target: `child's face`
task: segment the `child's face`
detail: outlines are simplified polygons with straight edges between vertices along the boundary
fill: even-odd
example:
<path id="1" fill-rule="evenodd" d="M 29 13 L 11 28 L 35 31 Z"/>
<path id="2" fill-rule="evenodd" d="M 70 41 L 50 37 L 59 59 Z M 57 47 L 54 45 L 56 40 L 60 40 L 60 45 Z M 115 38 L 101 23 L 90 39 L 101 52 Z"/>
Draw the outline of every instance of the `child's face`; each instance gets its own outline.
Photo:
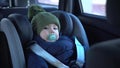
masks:
<path id="1" fill-rule="evenodd" d="M 50 24 L 46 26 L 45 26 L 40 33 L 40 37 L 44 40 L 48 42 L 53 42 L 57 40 L 58 40 L 59 36 L 59 33 L 58 26 L 54 24 Z M 52 35 L 54 35 L 50 37 L 53 37 L 53 40 L 48 39 L 51 38 L 48 36 Z"/>

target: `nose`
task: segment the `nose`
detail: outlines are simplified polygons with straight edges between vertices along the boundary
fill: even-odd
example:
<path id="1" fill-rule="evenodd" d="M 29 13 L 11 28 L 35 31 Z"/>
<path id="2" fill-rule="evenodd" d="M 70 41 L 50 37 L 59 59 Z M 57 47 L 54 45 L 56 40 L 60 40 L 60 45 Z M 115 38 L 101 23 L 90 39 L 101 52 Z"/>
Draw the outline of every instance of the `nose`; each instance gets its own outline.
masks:
<path id="1" fill-rule="evenodd" d="M 50 28 L 50 33 L 54 33 L 54 28 Z"/>

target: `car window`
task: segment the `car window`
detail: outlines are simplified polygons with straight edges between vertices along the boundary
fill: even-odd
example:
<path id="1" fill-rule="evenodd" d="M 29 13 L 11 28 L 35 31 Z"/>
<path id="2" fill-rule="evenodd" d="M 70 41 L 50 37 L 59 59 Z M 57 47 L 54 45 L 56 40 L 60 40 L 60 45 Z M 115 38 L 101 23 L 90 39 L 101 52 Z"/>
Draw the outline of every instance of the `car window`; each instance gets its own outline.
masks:
<path id="1" fill-rule="evenodd" d="M 59 0 L 38 0 L 39 3 L 49 4 L 54 5 L 58 5 Z"/>
<path id="2" fill-rule="evenodd" d="M 37 0 L 38 3 L 42 4 L 42 6 L 48 6 L 57 7 L 58 9 L 59 1 L 60 0 Z"/>
<path id="3" fill-rule="evenodd" d="M 106 11 L 105 10 L 106 0 L 81 0 L 80 3 L 82 3 L 83 13 L 93 14 L 93 15 L 106 16 L 106 12 L 105 14 Z"/>

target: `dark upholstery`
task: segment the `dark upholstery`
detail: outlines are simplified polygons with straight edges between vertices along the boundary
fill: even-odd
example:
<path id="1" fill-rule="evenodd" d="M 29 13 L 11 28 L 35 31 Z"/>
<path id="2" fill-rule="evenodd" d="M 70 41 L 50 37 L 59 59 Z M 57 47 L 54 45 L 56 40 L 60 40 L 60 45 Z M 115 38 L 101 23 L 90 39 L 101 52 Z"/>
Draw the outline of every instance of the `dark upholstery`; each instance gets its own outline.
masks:
<path id="1" fill-rule="evenodd" d="M 86 68 L 120 68 L 120 39 L 118 38 L 116 39 L 110 40 L 95 44 L 87 51 L 86 58 Z M 107 18 L 110 23 L 118 28 L 118 29 L 116 30 L 120 32 L 120 8 L 117 6 L 120 6 L 119 2 L 120 4 L 120 1 L 118 0 L 107 0 L 106 11 L 107 9 Z"/>
<path id="2" fill-rule="evenodd" d="M 0 0 L 0 7 L 8 7 L 9 5 L 9 0 Z"/>
<path id="3" fill-rule="evenodd" d="M 88 50 L 86 57 L 86 68 L 120 68 L 120 63 L 119 65 L 120 59 L 120 39 L 117 39 L 113 40 L 102 42 L 98 44 L 92 45 L 94 46 L 89 49 L 91 50 Z"/>
<path id="4" fill-rule="evenodd" d="M 12 8 L 0 8 L 0 20 L 3 18 L 8 16 L 9 14 L 16 13 L 22 14 L 27 16 L 28 9 L 25 7 L 14 7 Z"/>
<path id="5" fill-rule="evenodd" d="M 1 68 L 25 68 L 25 61 L 23 51 L 21 44 L 20 39 L 16 30 L 14 26 L 9 19 L 5 18 L 4 17 L 1 21 L 0 26 L 1 34 L 0 38 L 3 40 L 0 40 L 1 42 L 0 41 L 1 46 L 0 44 L 1 49 L 0 47 L 1 51 L 0 49 L 1 57 L 0 58 L 3 60 L 0 61 L 2 64 Z"/>
<path id="6" fill-rule="evenodd" d="M 70 13 L 69 14 L 72 20 L 73 26 L 72 36 L 73 35 L 75 35 L 78 39 L 80 43 L 84 46 L 85 50 L 85 51 L 89 49 L 89 44 L 87 36 L 84 28 L 80 20 L 81 19 L 79 19 L 74 15 Z"/>
<path id="7" fill-rule="evenodd" d="M 31 41 L 33 37 L 33 33 L 31 24 L 26 16 L 19 14 L 15 14 L 17 13 L 13 14 L 10 14 L 8 17 L 12 22 L 15 26 L 20 37 L 21 41 L 23 45 L 23 47 L 27 48 L 25 47 L 27 47 L 27 42 L 28 44 L 30 40 Z"/>
<path id="8" fill-rule="evenodd" d="M 120 8 L 118 6 L 120 6 L 120 2 L 118 0 L 109 0 L 107 1 L 107 5 L 106 5 L 106 14 L 107 14 L 107 18 L 108 20 L 111 24 L 116 26 L 119 27 L 119 29 L 120 29 Z M 120 30 L 119 30 L 120 31 Z"/>
<path id="9" fill-rule="evenodd" d="M 53 11 L 50 13 L 52 13 L 59 18 L 61 27 L 61 31 L 59 32 L 62 32 L 63 35 L 71 36 L 72 34 L 73 29 L 73 25 L 72 20 L 68 14 L 62 11 Z"/>
<path id="10" fill-rule="evenodd" d="M 26 63 L 24 53 L 22 44 L 23 45 L 24 45 L 33 38 L 32 37 L 33 34 L 31 26 L 27 18 L 21 15 L 17 14 L 12 14 L 7 18 L 3 18 L 0 23 L 0 55 L 1 53 L 0 60 L 0 67 L 3 68 L 26 68 Z M 27 28 L 26 26 L 27 24 Z M 25 47 L 27 47 L 26 45 Z"/>
<path id="11" fill-rule="evenodd" d="M 11 61 L 10 56 L 11 58 L 8 45 L 6 36 L 5 36 L 4 32 L 0 31 L 0 61 L 1 59 L 0 63 L 0 67 L 3 68 L 12 68 L 11 63 Z"/>

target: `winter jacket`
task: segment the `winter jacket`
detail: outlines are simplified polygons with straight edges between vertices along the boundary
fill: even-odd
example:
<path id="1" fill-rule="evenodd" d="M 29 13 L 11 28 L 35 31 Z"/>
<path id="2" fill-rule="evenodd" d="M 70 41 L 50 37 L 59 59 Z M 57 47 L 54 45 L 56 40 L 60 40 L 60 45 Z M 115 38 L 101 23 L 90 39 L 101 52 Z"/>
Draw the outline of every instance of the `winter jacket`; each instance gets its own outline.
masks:
<path id="1" fill-rule="evenodd" d="M 60 36 L 60 38 L 55 42 L 47 42 L 44 40 L 40 38 L 42 37 L 38 36 L 34 36 L 34 40 L 44 49 L 49 53 L 55 57 L 63 63 L 67 65 L 68 65 L 70 61 L 73 54 L 73 51 L 74 45 L 72 40 L 66 36 Z M 43 68 L 47 68 L 46 63 L 45 65 L 45 60 L 43 59 L 39 56 L 38 56 L 31 51 L 30 50 L 28 57 L 29 55 L 28 61 L 28 65 L 30 68 L 34 68 L 34 67 L 38 68 L 37 67 L 41 68 L 45 67 Z"/>

